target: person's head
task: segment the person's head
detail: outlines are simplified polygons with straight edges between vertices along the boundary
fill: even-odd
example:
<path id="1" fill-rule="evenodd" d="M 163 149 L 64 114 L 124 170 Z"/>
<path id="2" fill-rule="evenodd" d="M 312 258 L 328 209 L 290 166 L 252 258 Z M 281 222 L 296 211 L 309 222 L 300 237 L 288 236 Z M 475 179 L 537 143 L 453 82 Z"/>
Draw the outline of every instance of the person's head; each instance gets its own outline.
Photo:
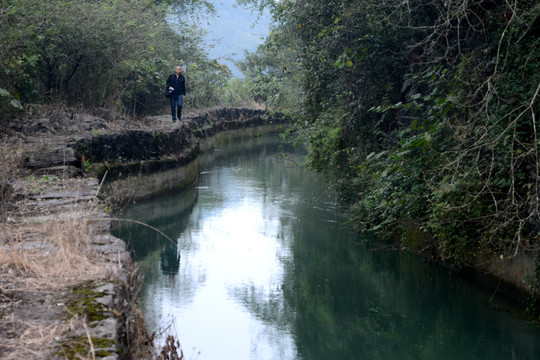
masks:
<path id="1" fill-rule="evenodd" d="M 178 65 L 177 67 L 176 65 L 175 72 L 178 76 L 182 71 L 182 69 L 180 65 Z"/>

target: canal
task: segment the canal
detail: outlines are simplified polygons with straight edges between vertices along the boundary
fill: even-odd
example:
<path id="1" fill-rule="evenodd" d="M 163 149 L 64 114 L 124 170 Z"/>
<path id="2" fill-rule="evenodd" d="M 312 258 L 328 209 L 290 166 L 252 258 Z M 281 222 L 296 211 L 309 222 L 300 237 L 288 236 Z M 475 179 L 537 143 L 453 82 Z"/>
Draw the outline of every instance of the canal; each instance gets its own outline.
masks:
<path id="1" fill-rule="evenodd" d="M 416 255 L 390 250 L 360 235 L 350 233 L 342 225 L 344 219 L 323 181 L 312 172 L 302 167 L 302 152 L 280 146 L 278 137 L 269 136 L 227 143 L 201 157 L 201 175 L 189 189 L 132 205 L 119 216 L 144 222 L 161 230 L 173 239 L 172 243 L 151 229 L 132 223 L 119 223 L 114 230 L 116 235 L 126 240 L 145 278 L 141 294 L 141 302 L 149 331 L 175 334 L 180 341 L 187 359 L 285 359 L 325 360 L 358 359 L 540 359 L 540 328 L 492 307 L 507 308 L 515 306 L 510 300 L 497 296 L 492 299 L 493 292 L 480 284 L 459 276 L 440 266 L 421 261 Z"/>

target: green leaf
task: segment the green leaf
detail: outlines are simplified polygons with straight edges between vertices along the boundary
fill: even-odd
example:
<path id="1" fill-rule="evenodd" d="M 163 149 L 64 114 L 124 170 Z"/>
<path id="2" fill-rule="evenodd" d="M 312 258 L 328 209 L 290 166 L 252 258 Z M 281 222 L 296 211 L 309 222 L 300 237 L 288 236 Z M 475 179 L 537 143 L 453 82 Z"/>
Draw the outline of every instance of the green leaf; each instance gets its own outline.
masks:
<path id="1" fill-rule="evenodd" d="M 14 99 L 10 101 L 10 105 L 18 109 L 22 109 L 23 108 L 21 104 L 18 100 Z"/>
<path id="2" fill-rule="evenodd" d="M 416 130 L 418 125 L 418 119 L 414 119 L 411 124 L 411 130 Z"/>
<path id="3" fill-rule="evenodd" d="M 387 153 L 385 152 L 387 151 L 383 151 L 378 153 L 374 156 L 374 159 L 378 159 Z"/>

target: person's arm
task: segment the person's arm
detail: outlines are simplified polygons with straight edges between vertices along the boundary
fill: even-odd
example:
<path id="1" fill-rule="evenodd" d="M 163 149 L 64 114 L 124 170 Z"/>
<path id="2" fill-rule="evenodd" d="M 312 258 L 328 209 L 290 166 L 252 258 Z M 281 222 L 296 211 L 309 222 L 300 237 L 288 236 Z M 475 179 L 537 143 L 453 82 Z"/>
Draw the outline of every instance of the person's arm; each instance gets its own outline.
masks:
<path id="1" fill-rule="evenodd" d="M 166 87 L 169 89 L 171 88 L 171 75 L 169 75 L 169 76 L 166 83 Z"/>

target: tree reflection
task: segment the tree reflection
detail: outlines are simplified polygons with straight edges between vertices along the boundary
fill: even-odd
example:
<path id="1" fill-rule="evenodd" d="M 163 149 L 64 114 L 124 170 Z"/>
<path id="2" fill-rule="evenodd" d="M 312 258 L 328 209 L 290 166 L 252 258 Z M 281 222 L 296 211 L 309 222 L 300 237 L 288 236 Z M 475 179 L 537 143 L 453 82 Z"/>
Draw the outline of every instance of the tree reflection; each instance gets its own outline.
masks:
<path id="1" fill-rule="evenodd" d="M 158 229 L 175 241 L 185 229 L 190 216 L 198 200 L 198 188 L 193 186 L 183 191 L 166 195 L 133 205 L 118 216 L 123 218 L 140 221 Z M 114 235 L 125 240 L 137 261 L 141 261 L 152 252 L 159 250 L 166 262 L 165 270 L 174 265 L 178 272 L 178 264 L 180 255 L 176 243 L 172 243 L 154 230 L 139 224 L 125 221 L 114 223 L 113 230 Z"/>
<path id="2" fill-rule="evenodd" d="M 169 276 L 173 276 L 177 274 L 179 269 L 180 263 L 180 255 L 178 251 L 177 245 L 171 243 L 167 243 L 161 250 L 160 257 L 160 267 L 163 274 L 168 274 Z"/>

